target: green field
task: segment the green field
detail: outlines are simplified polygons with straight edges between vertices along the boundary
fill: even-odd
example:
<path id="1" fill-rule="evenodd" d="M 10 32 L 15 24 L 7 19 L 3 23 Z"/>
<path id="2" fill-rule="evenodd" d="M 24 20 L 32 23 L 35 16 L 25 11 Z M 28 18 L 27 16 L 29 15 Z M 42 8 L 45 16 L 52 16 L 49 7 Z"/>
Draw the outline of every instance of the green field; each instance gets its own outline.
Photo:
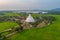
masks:
<path id="1" fill-rule="evenodd" d="M 54 16 L 56 19 L 56 21 L 55 21 L 51 24 L 47 26 L 44 28 L 36 28 L 28 30 L 24 30 L 23 32 L 20 32 L 16 34 L 9 38 L 11 40 L 60 40 L 60 15 L 47 15 L 50 16 Z M 11 22 L 2 22 L 4 23 L 0 23 L 0 31 L 7 29 L 16 25 L 18 24 Z"/>
<path id="2" fill-rule="evenodd" d="M 15 13 L 4 13 L 4 16 L 21 16 L 19 14 Z"/>
<path id="3" fill-rule="evenodd" d="M 0 31 L 4 31 L 5 30 L 13 27 L 17 25 L 17 23 L 11 22 L 3 22 L 1 23 L 0 24 Z"/>
<path id="4" fill-rule="evenodd" d="M 10 40 L 60 40 L 60 15 L 51 15 L 53 16 L 58 20 L 55 21 L 50 25 L 44 28 L 35 29 L 27 30 L 24 31 L 20 33 L 18 33 L 10 38 L 12 39 Z M 50 15 L 49 14 L 49 16 L 50 16 Z"/>

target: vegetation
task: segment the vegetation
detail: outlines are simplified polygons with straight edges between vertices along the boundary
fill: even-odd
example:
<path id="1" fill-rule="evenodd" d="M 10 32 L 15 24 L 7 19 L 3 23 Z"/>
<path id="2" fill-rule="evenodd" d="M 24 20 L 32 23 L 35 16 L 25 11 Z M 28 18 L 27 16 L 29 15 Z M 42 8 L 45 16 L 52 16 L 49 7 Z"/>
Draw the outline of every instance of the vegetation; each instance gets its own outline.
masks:
<path id="1" fill-rule="evenodd" d="M 20 33 L 18 33 L 10 38 L 12 40 L 60 40 L 60 31 L 59 33 L 60 29 L 60 17 L 59 19 L 60 15 L 51 15 L 53 16 L 58 20 L 54 21 L 51 25 L 49 25 L 44 28 L 35 28 L 30 30 L 26 30 Z M 50 14 L 49 16 L 51 16 Z"/>
<path id="2" fill-rule="evenodd" d="M 0 32 L 6 29 L 12 28 L 13 27 L 17 25 L 17 23 L 13 22 L 3 22 L 1 23 L 0 24 Z"/>
<path id="3" fill-rule="evenodd" d="M 43 21 L 43 19 L 45 20 L 53 21 L 52 24 L 48 25 L 43 28 L 31 28 L 31 29 L 28 29 L 21 32 L 16 33 L 16 34 L 10 37 L 8 40 L 60 40 L 60 32 L 59 31 L 60 31 L 60 15 L 52 15 L 52 14 L 47 14 L 45 15 L 45 14 L 32 14 L 32 15 L 35 19 L 38 19 L 38 21 Z M 6 21 L 6 22 L 4 21 L 4 22 L 0 22 L 0 32 L 4 31 L 5 29 L 13 28 L 16 31 L 20 29 L 22 30 L 24 29 L 21 27 L 14 28 L 14 26 L 16 26 L 17 24 L 16 22 L 13 21 Z M 16 14 L 15 17 L 18 17 Z M 9 14 L 11 18 L 11 14 Z M 7 16 L 8 14 L 5 14 Z M 40 17 L 37 17 L 37 16 L 40 16 Z M 43 18 L 40 18 L 40 17 L 43 17 Z M 12 14 L 13 17 L 14 17 Z M 42 19 L 42 20 L 39 20 Z M 27 16 L 28 14 L 26 16 Z M 16 29 L 18 29 L 16 30 Z M 3 16 L 4 16 L 4 15 Z M 8 17 L 7 17 L 8 18 Z M 36 17 L 37 17 L 37 18 Z M 40 18 L 40 19 L 39 18 Z M 56 19 L 55 19 L 56 18 Z M 20 24 L 19 24 L 20 25 Z M 0 36 L 1 36 L 1 35 Z"/>

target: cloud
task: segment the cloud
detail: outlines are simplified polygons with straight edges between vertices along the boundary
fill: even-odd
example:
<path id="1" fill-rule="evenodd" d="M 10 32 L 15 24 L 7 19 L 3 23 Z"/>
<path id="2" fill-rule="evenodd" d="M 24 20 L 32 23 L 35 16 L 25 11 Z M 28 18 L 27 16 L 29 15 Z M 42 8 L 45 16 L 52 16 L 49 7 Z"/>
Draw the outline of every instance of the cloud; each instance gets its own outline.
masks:
<path id="1" fill-rule="evenodd" d="M 60 7 L 60 1 L 58 0 L 0 0 L 0 9 L 49 9 L 53 8 Z"/>

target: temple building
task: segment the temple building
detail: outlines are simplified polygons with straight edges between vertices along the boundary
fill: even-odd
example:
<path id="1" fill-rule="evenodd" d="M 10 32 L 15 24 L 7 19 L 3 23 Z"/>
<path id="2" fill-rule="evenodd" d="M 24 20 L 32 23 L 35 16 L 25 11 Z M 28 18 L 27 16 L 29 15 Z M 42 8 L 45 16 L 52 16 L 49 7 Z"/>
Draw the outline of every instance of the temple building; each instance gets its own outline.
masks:
<path id="1" fill-rule="evenodd" d="M 34 22 L 36 21 L 34 19 L 31 15 L 31 14 L 29 14 L 29 15 L 26 19 L 25 22 L 31 22 L 29 23 Z"/>

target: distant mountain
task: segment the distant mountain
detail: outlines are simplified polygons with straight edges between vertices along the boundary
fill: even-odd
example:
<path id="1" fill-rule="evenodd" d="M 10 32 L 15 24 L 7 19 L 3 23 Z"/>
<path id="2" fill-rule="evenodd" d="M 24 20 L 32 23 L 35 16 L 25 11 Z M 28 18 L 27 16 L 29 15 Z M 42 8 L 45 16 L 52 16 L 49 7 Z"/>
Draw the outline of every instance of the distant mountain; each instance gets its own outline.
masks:
<path id="1" fill-rule="evenodd" d="M 60 8 L 54 8 L 56 9 L 52 9 L 51 11 L 60 12 Z"/>
<path id="2" fill-rule="evenodd" d="M 49 11 L 48 12 L 48 13 L 53 14 L 60 14 L 60 8 L 57 8 L 53 9 Z"/>

